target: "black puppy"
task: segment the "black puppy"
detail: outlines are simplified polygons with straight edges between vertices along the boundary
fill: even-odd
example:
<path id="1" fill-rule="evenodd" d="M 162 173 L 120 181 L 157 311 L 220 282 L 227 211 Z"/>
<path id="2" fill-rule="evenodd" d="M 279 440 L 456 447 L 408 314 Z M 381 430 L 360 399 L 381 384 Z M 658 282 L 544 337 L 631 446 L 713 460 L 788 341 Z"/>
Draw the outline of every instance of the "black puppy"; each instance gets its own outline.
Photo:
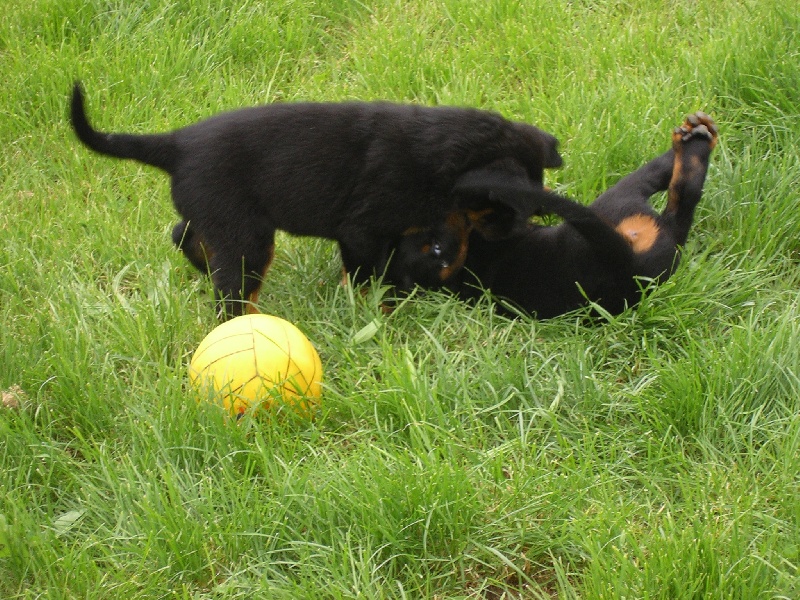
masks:
<path id="1" fill-rule="evenodd" d="M 479 297 L 484 289 L 523 312 L 542 318 L 553 317 L 578 308 L 590 301 L 614 315 L 637 303 L 645 280 L 663 282 L 674 272 L 693 221 L 694 211 L 701 197 L 711 152 L 718 140 L 717 127 L 707 114 L 699 112 L 689 116 L 684 124 L 673 131 L 672 149 L 625 177 L 599 197 L 588 207 L 541 189 L 534 189 L 522 178 L 482 173 L 465 177 L 453 190 L 461 197 L 487 197 L 498 200 L 511 196 L 525 197 L 528 202 L 539 206 L 538 212 L 556 214 L 565 220 L 560 226 L 546 226 L 530 223 L 524 231 L 504 240 L 493 241 L 471 234 L 464 268 L 450 277 L 445 285 L 464 299 Z M 440 259 L 430 254 L 431 247 L 448 248 L 453 255 L 460 233 L 447 227 L 439 227 L 423 247 L 414 238 L 400 238 L 395 251 L 401 261 L 423 263 L 431 272 Z M 654 193 L 668 190 L 666 209 L 659 215 L 647 201 Z"/>
<path id="2" fill-rule="evenodd" d="M 358 284 L 386 271 L 392 241 L 413 231 L 452 220 L 452 215 L 470 215 L 485 208 L 478 192 L 464 203 L 452 191 L 462 176 L 508 163 L 525 172 L 528 184 L 541 188 L 544 168 L 561 166 L 556 138 L 530 125 L 509 121 L 498 115 L 476 109 L 351 102 L 338 104 L 300 103 L 275 104 L 224 113 L 170 133 L 141 135 L 100 133 L 87 120 L 81 88 L 76 84 L 72 94 L 71 121 L 78 138 L 92 150 L 115 157 L 132 159 L 158 167 L 171 175 L 173 203 L 184 220 L 173 229 L 173 239 L 197 268 L 209 271 L 226 317 L 252 309 L 273 254 L 275 230 L 331 239 L 339 243 L 344 266 Z M 489 237 L 509 235 L 514 227 L 507 224 L 527 217 L 522 196 L 489 204 L 519 218 L 492 219 L 484 234 Z M 471 230 L 485 226 L 482 216 L 459 232 L 464 244 Z M 415 276 L 402 273 L 400 279 L 416 281 Z"/>

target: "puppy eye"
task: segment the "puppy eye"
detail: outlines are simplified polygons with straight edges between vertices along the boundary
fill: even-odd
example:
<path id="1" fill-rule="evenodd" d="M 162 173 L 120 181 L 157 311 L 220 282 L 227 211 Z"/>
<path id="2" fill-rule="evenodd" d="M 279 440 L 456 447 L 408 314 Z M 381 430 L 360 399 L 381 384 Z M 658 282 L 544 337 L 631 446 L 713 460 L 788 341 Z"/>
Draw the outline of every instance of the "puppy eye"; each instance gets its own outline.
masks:
<path id="1" fill-rule="evenodd" d="M 431 253 L 436 257 L 440 257 L 442 253 L 442 249 L 439 243 L 435 241 L 431 247 Z"/>

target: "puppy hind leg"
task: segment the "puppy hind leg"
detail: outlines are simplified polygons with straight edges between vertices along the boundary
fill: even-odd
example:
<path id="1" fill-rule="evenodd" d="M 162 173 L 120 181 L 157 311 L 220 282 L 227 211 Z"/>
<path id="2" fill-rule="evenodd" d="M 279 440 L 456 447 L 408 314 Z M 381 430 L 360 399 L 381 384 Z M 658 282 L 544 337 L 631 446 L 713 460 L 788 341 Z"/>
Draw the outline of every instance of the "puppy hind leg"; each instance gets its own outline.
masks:
<path id="1" fill-rule="evenodd" d="M 709 163 L 709 157 L 718 140 L 718 129 L 711 117 L 701 111 L 688 116 L 684 124 L 673 131 L 672 140 L 675 157 L 673 164 L 672 174 L 668 189 L 667 204 L 661 219 L 670 225 L 677 245 L 684 245 L 693 221 L 695 208 L 700 201 Z"/>
<path id="2" fill-rule="evenodd" d="M 190 227 L 189 221 L 181 221 L 174 226 L 172 233 L 172 240 L 174 244 L 197 270 L 204 274 L 209 275 L 209 261 L 212 255 L 212 252 L 208 244 L 204 243 L 201 237 L 194 227 Z"/>

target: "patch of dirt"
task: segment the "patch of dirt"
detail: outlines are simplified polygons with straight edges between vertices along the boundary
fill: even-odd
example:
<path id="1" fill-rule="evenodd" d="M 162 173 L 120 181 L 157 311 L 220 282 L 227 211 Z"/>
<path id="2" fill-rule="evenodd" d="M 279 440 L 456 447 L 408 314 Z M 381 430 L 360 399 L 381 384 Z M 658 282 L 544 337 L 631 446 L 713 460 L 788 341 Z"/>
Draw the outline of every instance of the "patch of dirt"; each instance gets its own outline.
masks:
<path id="1" fill-rule="evenodd" d="M 2 391 L 2 407 L 8 409 L 19 409 L 24 404 L 27 399 L 27 396 L 20 386 L 16 385 L 12 385 L 9 389 Z"/>

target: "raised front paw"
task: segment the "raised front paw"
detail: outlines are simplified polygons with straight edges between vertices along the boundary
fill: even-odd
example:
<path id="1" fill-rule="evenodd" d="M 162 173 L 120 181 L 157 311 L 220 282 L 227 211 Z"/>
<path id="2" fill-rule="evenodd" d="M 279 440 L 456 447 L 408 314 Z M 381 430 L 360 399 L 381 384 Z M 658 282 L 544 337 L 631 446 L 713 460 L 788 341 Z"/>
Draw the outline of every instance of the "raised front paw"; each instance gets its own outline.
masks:
<path id="1" fill-rule="evenodd" d="M 683 125 L 675 128 L 672 135 L 673 147 L 676 151 L 685 143 L 692 139 L 702 138 L 708 140 L 712 149 L 716 146 L 718 139 L 718 128 L 712 118 L 706 113 L 698 110 L 696 113 L 688 115 Z"/>

